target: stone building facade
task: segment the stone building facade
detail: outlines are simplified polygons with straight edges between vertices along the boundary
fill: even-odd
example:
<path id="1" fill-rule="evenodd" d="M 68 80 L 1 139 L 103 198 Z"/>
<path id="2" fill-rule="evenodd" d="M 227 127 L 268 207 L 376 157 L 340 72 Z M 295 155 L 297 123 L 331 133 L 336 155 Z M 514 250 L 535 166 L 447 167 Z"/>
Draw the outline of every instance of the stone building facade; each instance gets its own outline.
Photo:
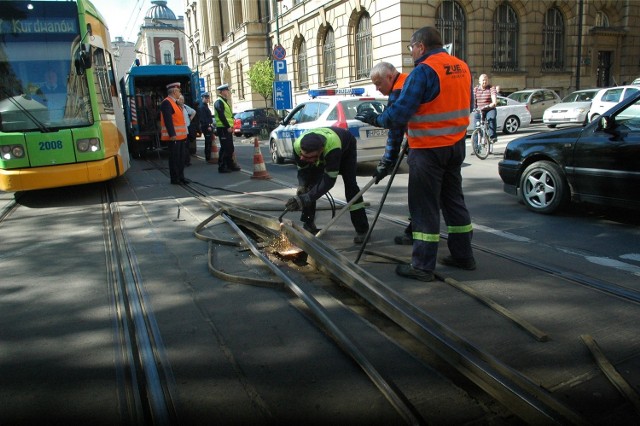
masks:
<path id="1" fill-rule="evenodd" d="M 364 87 L 369 95 L 377 93 L 367 77 L 370 67 L 380 61 L 392 62 L 401 72 L 411 72 L 413 65 L 407 46 L 413 31 L 425 25 L 440 28 L 445 43 L 451 43 L 453 53 L 468 62 L 475 78 L 484 72 L 506 93 L 526 88 L 543 87 L 554 89 L 562 96 L 577 88 L 606 87 L 630 82 L 640 75 L 640 2 L 626 0 L 273 0 L 185 0 L 184 27 L 193 47 L 197 45 L 197 64 L 208 91 L 225 82 L 232 85 L 234 110 L 238 111 L 265 105 L 261 95 L 252 93 L 247 76 L 248 70 L 255 62 L 271 58 L 274 46 L 281 44 L 287 52 L 287 78 L 293 83 L 293 105 L 308 98 L 307 89 Z"/>

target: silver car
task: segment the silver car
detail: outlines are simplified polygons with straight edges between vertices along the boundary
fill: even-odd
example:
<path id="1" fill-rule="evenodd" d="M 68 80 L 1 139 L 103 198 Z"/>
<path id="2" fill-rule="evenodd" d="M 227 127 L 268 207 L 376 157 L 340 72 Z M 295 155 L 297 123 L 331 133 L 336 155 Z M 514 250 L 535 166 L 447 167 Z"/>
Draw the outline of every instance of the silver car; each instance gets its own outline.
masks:
<path id="1" fill-rule="evenodd" d="M 387 104 L 387 97 L 329 96 L 318 95 L 312 99 L 300 103 L 288 114 L 277 128 L 270 133 L 270 152 L 273 163 L 282 164 L 287 160 L 294 160 L 293 143 L 304 131 L 321 127 L 340 127 L 349 130 L 355 137 L 357 141 L 357 162 L 378 161 L 384 153 L 388 131 L 362 122 L 353 118 L 363 110 L 371 109 L 379 113 L 383 112 Z M 317 94 L 319 90 L 313 90 L 311 94 Z"/>
<path id="2" fill-rule="evenodd" d="M 588 89 L 575 91 L 563 98 L 562 102 L 546 109 L 543 116 L 543 123 L 550 128 L 554 128 L 559 124 L 580 124 L 585 125 L 588 121 L 588 113 L 591 107 L 592 100 L 600 89 Z"/>
<path id="3" fill-rule="evenodd" d="M 496 130 L 501 131 L 505 134 L 512 134 L 517 132 L 520 128 L 529 126 L 531 121 L 531 115 L 526 105 L 505 97 L 499 96 L 497 97 L 496 118 Z M 475 128 L 475 114 L 473 111 L 470 115 L 470 122 L 467 130 L 467 134 L 471 134 Z"/>
<path id="4" fill-rule="evenodd" d="M 558 94 L 552 90 L 548 89 L 528 89 L 526 90 L 518 91 L 511 94 L 507 97 L 519 102 L 527 104 L 531 117 L 532 121 L 541 120 L 546 109 L 563 101 Z"/>

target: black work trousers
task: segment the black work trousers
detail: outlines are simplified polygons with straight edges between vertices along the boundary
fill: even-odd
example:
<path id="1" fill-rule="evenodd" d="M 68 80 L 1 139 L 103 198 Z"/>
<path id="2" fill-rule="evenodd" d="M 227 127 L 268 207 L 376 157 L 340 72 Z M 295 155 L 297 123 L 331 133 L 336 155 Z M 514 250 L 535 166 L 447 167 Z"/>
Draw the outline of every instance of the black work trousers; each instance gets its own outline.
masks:
<path id="1" fill-rule="evenodd" d="M 355 149 L 343 154 L 341 163 L 339 173 L 342 176 L 345 188 L 345 195 L 348 202 L 361 191 L 356 181 L 357 157 Z M 360 196 L 350 208 L 350 219 L 357 233 L 366 233 L 369 229 L 369 224 L 362 195 Z M 306 188 L 310 188 L 316 185 L 324 175 L 324 168 L 314 168 L 313 171 L 310 170 L 299 183 Z M 305 223 L 314 223 L 316 212 L 316 203 L 315 201 L 310 205 L 302 209 L 301 221 Z"/>
<path id="2" fill-rule="evenodd" d="M 471 219 L 465 203 L 462 188 L 461 167 L 465 157 L 465 137 L 452 146 L 423 149 L 410 148 L 407 161 L 409 168 L 408 201 L 412 224 L 412 236 L 413 240 L 412 263 L 413 267 L 420 270 L 433 271 L 436 264 L 440 233 L 440 210 L 447 226 L 448 237 L 447 242 L 451 255 L 457 259 L 469 259 L 473 257 L 471 245 L 472 233 Z"/>
<path id="3" fill-rule="evenodd" d="M 234 147 L 233 138 L 233 134 L 229 132 L 227 128 L 217 127 L 217 134 L 220 141 L 219 162 L 219 169 L 225 169 L 229 170 L 233 167 L 235 167 L 235 164 L 233 160 Z"/>
<path id="4" fill-rule="evenodd" d="M 168 142 L 169 161 L 170 178 L 172 183 L 184 181 L 185 155 L 186 151 L 183 146 L 186 144 L 186 140 L 171 141 Z"/>
<path id="5" fill-rule="evenodd" d="M 214 139 L 213 128 L 206 128 L 203 130 L 204 142 L 204 155 L 207 162 L 211 159 L 211 152 L 212 142 Z"/>

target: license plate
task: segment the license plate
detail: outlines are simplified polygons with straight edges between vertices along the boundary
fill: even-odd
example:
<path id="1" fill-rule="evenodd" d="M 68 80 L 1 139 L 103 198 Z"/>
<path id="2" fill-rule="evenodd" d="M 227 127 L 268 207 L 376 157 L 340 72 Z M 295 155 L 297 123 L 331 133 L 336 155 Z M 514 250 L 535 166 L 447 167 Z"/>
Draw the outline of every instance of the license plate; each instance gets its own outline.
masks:
<path id="1" fill-rule="evenodd" d="M 367 138 L 380 137 L 386 137 L 388 133 L 388 129 L 374 129 L 370 130 L 367 130 L 366 133 Z"/>

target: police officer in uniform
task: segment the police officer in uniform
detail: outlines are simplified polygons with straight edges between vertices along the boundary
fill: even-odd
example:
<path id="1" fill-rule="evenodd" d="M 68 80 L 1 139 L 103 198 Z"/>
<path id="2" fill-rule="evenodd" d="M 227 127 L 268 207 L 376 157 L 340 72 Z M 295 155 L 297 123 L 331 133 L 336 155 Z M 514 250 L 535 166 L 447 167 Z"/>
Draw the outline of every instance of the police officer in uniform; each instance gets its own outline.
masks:
<path id="1" fill-rule="evenodd" d="M 204 137 L 204 153 L 206 161 L 211 164 L 216 163 L 211 158 L 211 149 L 212 143 L 215 143 L 215 139 L 213 123 L 213 115 L 209 107 L 210 98 L 210 94 L 207 92 L 202 95 L 202 101 L 198 111 L 198 116 L 200 123 L 200 128 Z"/>
<path id="2" fill-rule="evenodd" d="M 304 224 L 303 228 L 314 234 L 319 231 L 315 225 L 316 201 L 334 187 L 338 174 L 342 175 L 345 188 L 346 200 L 350 200 L 360 191 L 356 179 L 357 156 L 356 149 L 356 139 L 348 130 L 331 127 L 308 130 L 294 141 L 294 150 L 298 171 L 298 178 L 299 188 L 296 196 L 289 199 L 285 206 L 289 210 L 302 210 L 301 220 Z M 354 243 L 362 243 L 369 227 L 362 196 L 352 206 L 350 210 L 351 220 L 357 234 L 354 239 Z"/>
<path id="3" fill-rule="evenodd" d="M 433 281 L 440 234 L 440 209 L 447 225 L 448 233 L 447 244 L 451 255 L 438 259 L 442 264 L 468 270 L 476 269 L 476 265 L 471 246 L 472 230 L 471 219 L 465 204 L 462 188 L 461 168 L 465 155 L 465 139 L 472 103 L 472 82 L 470 70 L 465 62 L 447 53 L 443 46 L 440 34 L 434 27 L 424 27 L 413 33 L 409 47 L 416 66 L 406 80 L 399 98 L 381 114 L 369 112 L 355 118 L 376 126 L 390 128 L 407 125 L 410 152 L 408 156 L 409 174 L 408 200 L 412 223 L 413 248 L 411 264 L 398 265 L 395 272 L 402 276 L 423 281 Z"/>
<path id="4" fill-rule="evenodd" d="M 233 138 L 233 114 L 230 106 L 228 102 L 231 93 L 228 83 L 217 87 L 219 93 L 219 97 L 214 104 L 216 129 L 220 141 L 219 162 L 219 173 L 227 173 L 242 170 L 233 160 L 234 147 Z"/>
<path id="5" fill-rule="evenodd" d="M 169 154 L 169 165 L 171 184 L 179 184 L 189 182 L 184 178 L 185 156 L 184 146 L 188 136 L 188 131 L 184 116 L 182 109 L 177 102 L 181 95 L 181 91 L 180 82 L 167 84 L 168 96 L 160 103 L 161 133 L 161 140 L 167 143 Z"/>

